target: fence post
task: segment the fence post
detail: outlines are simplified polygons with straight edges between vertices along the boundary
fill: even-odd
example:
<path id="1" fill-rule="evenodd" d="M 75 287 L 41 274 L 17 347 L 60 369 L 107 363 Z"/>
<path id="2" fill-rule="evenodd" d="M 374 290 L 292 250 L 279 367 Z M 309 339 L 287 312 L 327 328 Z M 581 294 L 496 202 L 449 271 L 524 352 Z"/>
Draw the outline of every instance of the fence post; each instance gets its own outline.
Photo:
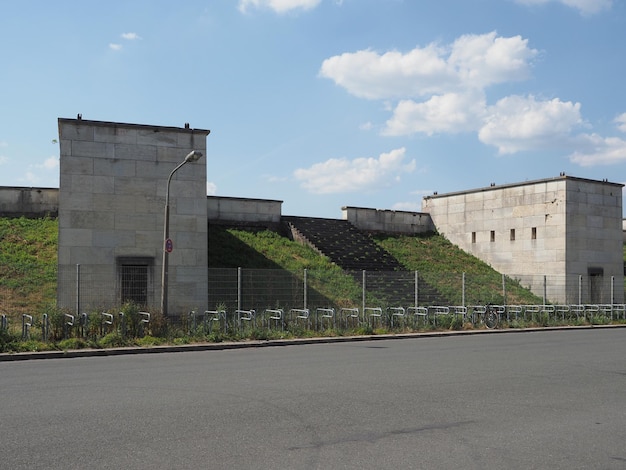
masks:
<path id="1" fill-rule="evenodd" d="M 578 305 L 582 305 L 582 275 L 579 275 L 578 292 Z"/>
<path id="2" fill-rule="evenodd" d="M 1 314 L 3 315 L 0 315 L 0 329 L 7 330 L 8 328 L 7 316 L 5 314 Z"/>
<path id="3" fill-rule="evenodd" d="M 366 270 L 363 270 L 362 273 L 362 311 L 365 316 L 366 298 Z"/>
<path id="4" fill-rule="evenodd" d="M 26 340 L 30 338 L 30 328 L 32 325 L 33 318 L 32 316 L 27 314 L 23 314 L 22 317 L 22 340 Z"/>
<path id="5" fill-rule="evenodd" d="M 124 312 L 119 312 L 120 326 L 120 332 L 121 336 L 125 338 L 126 336 L 126 325 L 125 316 Z"/>
<path id="6" fill-rule="evenodd" d="M 415 278 L 415 282 L 414 297 L 414 305 L 417 309 L 418 305 L 419 298 L 418 285 L 418 271 L 416 270 L 414 274 Z"/>
<path id="7" fill-rule="evenodd" d="M 48 341 L 49 331 L 49 325 L 48 314 L 44 313 L 42 317 L 42 339 L 43 343 Z"/>
<path id="8" fill-rule="evenodd" d="M 502 274 L 502 283 L 503 301 L 503 305 L 507 305 L 506 292 L 506 283 L 505 274 Z"/>
<path id="9" fill-rule="evenodd" d="M 242 277 L 242 268 L 238 266 L 238 272 L 237 270 L 238 275 L 237 282 L 237 309 L 238 311 L 242 310 L 241 301 L 241 297 Z"/>
<path id="10" fill-rule="evenodd" d="M 306 304 L 307 304 L 306 300 L 307 280 L 306 268 L 304 268 L 304 308 L 306 311 Z"/>
<path id="11" fill-rule="evenodd" d="M 465 306 L 465 300 L 466 282 L 466 274 L 464 271 L 462 274 L 462 301 L 461 306 Z"/>
<path id="12" fill-rule="evenodd" d="M 611 276 L 611 305 L 614 305 L 615 303 L 614 298 L 614 290 L 615 276 Z"/>
<path id="13" fill-rule="evenodd" d="M 547 296 L 547 277 L 545 274 L 543 277 L 543 307 L 545 308 Z"/>
<path id="14" fill-rule="evenodd" d="M 82 330 L 82 337 L 87 339 L 88 335 L 89 317 L 87 313 L 84 312 L 80 314 L 80 323 Z"/>
<path id="15" fill-rule="evenodd" d="M 76 264 L 76 313 L 77 317 L 80 313 L 80 264 Z"/>

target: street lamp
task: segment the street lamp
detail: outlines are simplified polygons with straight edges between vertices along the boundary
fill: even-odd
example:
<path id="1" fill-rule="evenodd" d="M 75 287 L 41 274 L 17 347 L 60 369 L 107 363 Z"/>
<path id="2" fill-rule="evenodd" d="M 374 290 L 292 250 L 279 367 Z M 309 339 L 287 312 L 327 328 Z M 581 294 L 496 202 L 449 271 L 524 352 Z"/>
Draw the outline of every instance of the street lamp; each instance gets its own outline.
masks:
<path id="1" fill-rule="evenodd" d="M 173 247 L 172 241 L 169 237 L 169 196 L 170 184 L 174 173 L 187 163 L 191 162 L 195 162 L 200 159 L 203 155 L 200 151 L 192 150 L 179 165 L 175 167 L 169 175 L 167 182 L 165 203 L 164 222 L 163 250 L 161 284 L 161 311 L 164 316 L 167 316 L 168 312 L 168 267 L 169 261 L 168 254 L 172 251 Z"/>

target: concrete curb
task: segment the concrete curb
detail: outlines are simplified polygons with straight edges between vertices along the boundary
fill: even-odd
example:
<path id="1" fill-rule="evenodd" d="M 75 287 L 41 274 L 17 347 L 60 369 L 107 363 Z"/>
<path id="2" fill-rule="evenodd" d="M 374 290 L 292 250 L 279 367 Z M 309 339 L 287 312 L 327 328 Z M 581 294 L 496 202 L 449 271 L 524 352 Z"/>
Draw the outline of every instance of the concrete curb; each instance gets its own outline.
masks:
<path id="1" fill-rule="evenodd" d="M 145 354 L 207 351 L 267 347 L 353 342 L 374 341 L 401 339 L 414 339 L 489 334 L 504 334 L 552 331 L 561 331 L 584 330 L 618 328 L 626 328 L 626 324 L 619 324 L 615 325 L 597 325 L 575 326 L 532 328 L 524 329 L 464 330 L 457 331 L 453 330 L 397 334 L 349 336 L 298 338 L 279 340 L 265 340 L 217 343 L 202 343 L 183 345 L 175 345 L 144 347 L 130 347 L 103 349 L 87 349 L 60 351 L 52 351 L 13 353 L 0 353 L 0 362 L 35 360 L 46 359 L 62 359 L 86 357 L 113 356 Z"/>

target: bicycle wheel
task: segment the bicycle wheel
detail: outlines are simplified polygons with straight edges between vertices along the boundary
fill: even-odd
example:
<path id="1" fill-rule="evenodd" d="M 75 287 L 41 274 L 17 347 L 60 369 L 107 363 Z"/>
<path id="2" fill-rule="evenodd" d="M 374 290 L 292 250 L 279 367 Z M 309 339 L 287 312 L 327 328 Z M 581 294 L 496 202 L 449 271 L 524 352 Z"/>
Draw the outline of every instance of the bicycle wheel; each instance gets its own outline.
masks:
<path id="1" fill-rule="evenodd" d="M 488 329 L 492 329 L 496 327 L 498 323 L 498 314 L 492 311 L 489 311 L 485 313 L 485 325 Z"/>

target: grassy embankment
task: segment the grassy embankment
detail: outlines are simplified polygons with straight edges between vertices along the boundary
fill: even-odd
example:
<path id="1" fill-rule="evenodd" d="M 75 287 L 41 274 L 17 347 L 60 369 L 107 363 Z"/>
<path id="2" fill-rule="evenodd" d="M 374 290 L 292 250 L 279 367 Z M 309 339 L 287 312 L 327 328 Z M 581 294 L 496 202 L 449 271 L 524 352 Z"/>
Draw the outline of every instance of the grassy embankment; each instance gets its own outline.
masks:
<path id="1" fill-rule="evenodd" d="M 57 250 L 57 221 L 52 219 L 39 219 L 35 220 L 0 218 L 0 312 L 8 315 L 10 321 L 17 322 L 23 312 L 38 315 L 52 308 L 55 302 Z M 252 232 L 219 228 L 211 228 L 209 244 L 209 266 L 214 267 L 239 267 L 261 269 L 273 268 L 301 272 L 304 268 L 324 275 L 310 279 L 311 286 L 339 305 L 359 304 L 361 293 L 359 284 L 327 259 L 310 248 L 291 241 L 275 233 L 267 231 Z M 460 250 L 442 237 L 437 235 L 415 237 L 401 236 L 378 236 L 376 241 L 395 256 L 408 270 L 417 270 L 423 278 L 445 296 L 458 302 L 459 292 L 458 277 L 450 276 L 451 273 L 466 273 L 468 279 L 474 279 L 477 283 L 465 287 L 477 292 L 478 297 L 494 303 L 502 300 L 497 293 L 502 291 L 502 276 L 484 263 Z M 511 280 L 507 280 L 506 294 L 508 303 L 532 303 L 537 301 L 532 294 Z"/>

